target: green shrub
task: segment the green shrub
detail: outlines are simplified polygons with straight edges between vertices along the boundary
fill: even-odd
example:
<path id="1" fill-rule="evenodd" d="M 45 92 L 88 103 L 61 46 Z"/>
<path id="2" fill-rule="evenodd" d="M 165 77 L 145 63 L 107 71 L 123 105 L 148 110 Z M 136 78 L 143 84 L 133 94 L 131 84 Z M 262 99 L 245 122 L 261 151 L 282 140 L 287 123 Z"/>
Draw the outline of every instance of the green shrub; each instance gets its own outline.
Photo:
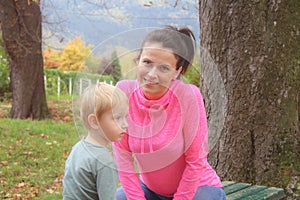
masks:
<path id="1" fill-rule="evenodd" d="M 2 34 L 0 32 L 0 101 L 2 101 L 6 99 L 10 95 L 9 84 L 10 83 L 9 76 L 9 66 L 8 57 L 2 46 L 3 46 L 2 38 Z"/>
<path id="2" fill-rule="evenodd" d="M 195 62 L 190 66 L 190 67 L 186 73 L 183 78 L 184 82 L 191 84 L 193 84 L 200 88 L 200 64 L 201 63 L 193 61 Z"/>

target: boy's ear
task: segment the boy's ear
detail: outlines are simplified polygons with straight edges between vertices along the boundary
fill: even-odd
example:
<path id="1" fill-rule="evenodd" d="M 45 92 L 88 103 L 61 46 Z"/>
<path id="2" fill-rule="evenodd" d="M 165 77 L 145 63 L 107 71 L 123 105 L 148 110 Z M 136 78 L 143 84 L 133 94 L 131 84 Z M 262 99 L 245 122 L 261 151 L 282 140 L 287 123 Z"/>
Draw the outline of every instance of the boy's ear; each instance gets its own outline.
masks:
<path id="1" fill-rule="evenodd" d="M 90 114 L 88 117 L 88 122 L 91 128 L 96 129 L 100 128 L 99 127 L 99 126 L 96 115 L 94 114 Z"/>

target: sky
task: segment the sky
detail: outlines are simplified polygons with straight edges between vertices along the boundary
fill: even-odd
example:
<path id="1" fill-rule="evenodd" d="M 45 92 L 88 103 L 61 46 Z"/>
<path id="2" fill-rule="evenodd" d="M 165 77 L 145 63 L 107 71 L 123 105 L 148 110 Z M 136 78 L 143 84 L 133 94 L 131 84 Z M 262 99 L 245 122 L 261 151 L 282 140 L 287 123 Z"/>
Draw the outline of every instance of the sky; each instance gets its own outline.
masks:
<path id="1" fill-rule="evenodd" d="M 197 38 L 199 38 L 198 5 L 196 0 L 113 0 L 44 0 L 41 5 L 43 18 L 43 34 L 44 44 L 58 48 L 63 47 L 66 42 L 79 36 L 88 44 L 96 45 L 124 32 L 130 32 L 135 29 L 141 29 L 147 27 L 161 27 L 165 25 L 174 25 L 179 27 L 186 26 L 190 27 L 194 32 Z"/>

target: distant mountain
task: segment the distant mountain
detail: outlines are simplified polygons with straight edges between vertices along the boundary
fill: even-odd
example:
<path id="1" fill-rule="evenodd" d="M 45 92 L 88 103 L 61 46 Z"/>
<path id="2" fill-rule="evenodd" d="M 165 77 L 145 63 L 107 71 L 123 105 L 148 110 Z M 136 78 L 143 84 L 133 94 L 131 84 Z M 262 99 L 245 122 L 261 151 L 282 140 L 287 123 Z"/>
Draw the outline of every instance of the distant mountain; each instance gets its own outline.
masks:
<path id="1" fill-rule="evenodd" d="M 162 4 L 162 0 L 145 1 L 138 0 L 134 1 L 124 0 L 99 1 L 91 0 L 75 0 L 71 1 L 65 0 L 45 0 L 42 6 L 42 13 L 44 17 L 43 24 L 43 36 L 45 45 L 49 45 L 55 48 L 62 48 L 67 41 L 72 39 L 76 36 L 81 36 L 82 40 L 91 45 L 101 48 L 104 44 L 113 46 L 116 45 L 123 46 L 127 49 L 134 49 L 137 45 L 138 41 L 143 34 L 145 27 L 161 27 L 165 25 L 188 26 L 193 30 L 198 39 L 199 33 L 198 10 L 194 0 L 182 0 L 181 3 L 175 6 L 170 3 Z M 107 2 L 104 4 L 96 2 Z"/>

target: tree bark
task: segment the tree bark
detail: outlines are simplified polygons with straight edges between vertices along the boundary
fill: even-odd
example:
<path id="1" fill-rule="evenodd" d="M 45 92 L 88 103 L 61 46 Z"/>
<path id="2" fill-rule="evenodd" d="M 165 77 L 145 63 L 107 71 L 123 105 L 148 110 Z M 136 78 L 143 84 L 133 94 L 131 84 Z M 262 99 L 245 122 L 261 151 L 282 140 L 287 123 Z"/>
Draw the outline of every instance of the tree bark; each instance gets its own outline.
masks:
<path id="1" fill-rule="evenodd" d="M 300 135 L 299 131 L 300 107 L 300 40 L 299 36 L 300 26 L 300 0 L 294 0 L 272 1 L 268 0 L 256 1 L 209 1 L 199 1 L 200 9 L 201 74 L 202 90 L 208 114 L 210 141 L 210 153 L 209 160 L 223 180 L 230 180 L 263 184 L 275 186 L 285 187 L 294 175 L 299 177 L 299 147 Z"/>
<path id="2" fill-rule="evenodd" d="M 28 1 L 23 0 L 21 1 L 8 0 L 6 1 L 1 1 L 0 6 L 1 11 L 0 16 L 2 22 L 1 26 L 4 46 L 9 56 L 10 70 L 10 85 L 12 92 L 13 99 L 11 113 L 11 118 L 18 118 L 23 119 L 30 118 L 39 120 L 50 117 L 46 99 L 43 74 L 43 61 L 41 45 L 41 14 L 39 4 L 37 1 L 28 0 Z"/>

